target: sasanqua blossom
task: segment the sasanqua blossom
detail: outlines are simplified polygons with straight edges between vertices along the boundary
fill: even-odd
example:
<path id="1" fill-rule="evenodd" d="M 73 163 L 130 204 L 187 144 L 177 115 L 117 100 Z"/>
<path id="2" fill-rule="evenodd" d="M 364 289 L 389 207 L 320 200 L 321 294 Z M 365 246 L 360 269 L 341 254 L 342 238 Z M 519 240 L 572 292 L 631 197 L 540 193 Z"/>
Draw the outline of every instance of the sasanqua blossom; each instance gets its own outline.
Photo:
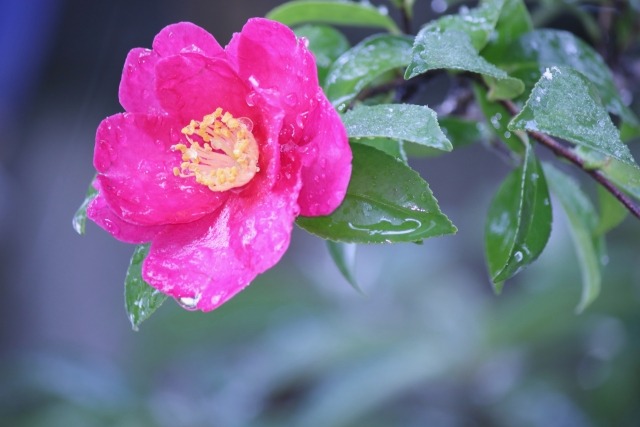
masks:
<path id="1" fill-rule="evenodd" d="M 282 24 L 258 18 L 249 20 L 223 49 L 211 34 L 191 23 L 180 23 L 166 27 L 154 38 L 153 49 L 133 49 L 126 59 L 118 96 L 125 112 L 106 118 L 97 129 L 94 162 L 98 174 L 94 184 L 99 193 L 87 210 L 90 218 L 119 240 L 131 243 L 152 243 L 142 270 L 144 281 L 188 307 L 205 311 L 215 309 L 244 288 L 259 274 L 278 262 L 289 245 L 293 224 L 297 215 L 312 216 L 328 215 L 343 201 L 351 172 L 351 153 L 343 124 L 318 85 L 315 62 L 304 41 Z"/>

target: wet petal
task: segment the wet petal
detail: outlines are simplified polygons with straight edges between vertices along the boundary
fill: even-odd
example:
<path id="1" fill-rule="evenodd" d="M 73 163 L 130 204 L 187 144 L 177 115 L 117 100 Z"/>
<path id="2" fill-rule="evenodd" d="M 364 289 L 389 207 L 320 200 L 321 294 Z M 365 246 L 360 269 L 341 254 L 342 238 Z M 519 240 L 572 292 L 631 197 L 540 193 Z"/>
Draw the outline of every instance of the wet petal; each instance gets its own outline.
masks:
<path id="1" fill-rule="evenodd" d="M 196 53 L 211 57 L 220 55 L 224 55 L 224 51 L 220 45 L 212 35 L 201 27 L 189 22 L 182 22 L 167 26 L 160 31 L 153 41 L 153 50 L 159 55 L 165 57 L 189 52 Z"/>
<path id="2" fill-rule="evenodd" d="M 179 152 L 172 151 L 171 146 L 181 140 L 180 126 L 169 118 L 126 113 L 112 116 L 102 122 L 97 130 L 94 161 L 103 195 L 111 209 L 123 220 L 143 225 L 151 225 L 186 222 L 195 220 L 216 210 L 228 198 L 228 193 L 214 192 L 196 182 L 194 178 L 181 178 L 174 175 L 173 168 L 180 165 L 181 160 Z"/>
<path id="3" fill-rule="evenodd" d="M 212 113 L 219 107 L 237 117 L 248 117 L 253 119 L 256 109 L 246 103 L 246 97 L 249 91 L 247 84 L 240 79 L 225 60 L 206 58 L 199 55 L 189 55 L 185 54 L 160 60 L 157 66 L 157 91 L 162 107 L 171 115 L 186 125 L 193 119 L 200 120 L 206 115 Z"/>
<path id="4" fill-rule="evenodd" d="M 108 206 L 103 196 L 100 193 L 90 204 L 87 209 L 87 216 L 99 226 L 108 232 L 117 239 L 124 242 L 137 244 L 149 242 L 162 230 L 163 226 L 145 226 L 128 223 L 116 215 Z"/>
<path id="5" fill-rule="evenodd" d="M 161 291 L 179 300 L 186 302 L 203 311 L 213 310 L 242 290 L 259 274 L 276 264 L 288 247 L 293 224 L 298 212 L 297 197 L 300 186 L 299 174 L 293 162 L 290 173 L 279 181 L 278 191 L 264 192 L 265 197 L 243 197 L 231 198 L 220 211 L 191 223 L 167 227 L 152 243 L 149 254 L 143 266 L 143 277 L 147 282 Z"/>
<path id="6" fill-rule="evenodd" d="M 302 139 L 310 141 L 300 148 L 303 163 L 302 174 L 302 188 L 300 192 L 299 204 L 301 209 L 301 215 L 310 216 L 327 215 L 337 208 L 344 199 L 350 178 L 352 154 L 345 129 L 339 116 L 327 99 L 323 96 L 320 101 L 319 106 L 310 114 Z"/>
<path id="7" fill-rule="evenodd" d="M 303 41 L 297 39 L 294 33 L 286 26 L 277 22 L 260 18 L 253 18 L 247 22 L 240 33 L 235 34 L 226 49 L 230 59 L 237 68 L 240 77 L 250 82 L 256 91 L 262 95 L 268 102 L 278 105 L 286 111 L 285 127 L 292 125 L 302 127 L 306 121 L 306 114 L 315 107 L 316 101 L 315 95 L 318 87 L 317 71 L 314 58 Z"/>
<path id="8" fill-rule="evenodd" d="M 155 69 L 158 59 L 158 55 L 153 51 L 141 48 L 131 49 L 126 59 L 119 88 L 119 99 L 121 104 L 126 111 L 131 112 L 147 114 L 152 113 L 162 113 L 163 111 L 157 98 L 155 90 L 156 85 L 155 80 Z"/>

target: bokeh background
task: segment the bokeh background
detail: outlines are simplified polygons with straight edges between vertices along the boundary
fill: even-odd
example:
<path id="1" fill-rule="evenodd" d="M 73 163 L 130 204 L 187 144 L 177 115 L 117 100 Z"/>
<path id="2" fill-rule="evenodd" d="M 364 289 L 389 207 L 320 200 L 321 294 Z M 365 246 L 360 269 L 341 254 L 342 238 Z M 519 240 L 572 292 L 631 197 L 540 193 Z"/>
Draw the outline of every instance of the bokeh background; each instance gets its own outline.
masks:
<path id="1" fill-rule="evenodd" d="M 207 314 L 186 312 L 170 300 L 136 332 L 132 331 L 123 307 L 123 279 L 133 247 L 116 241 L 91 223 L 82 238 L 71 229 L 71 219 L 93 175 L 92 154 L 95 129 L 102 118 L 120 111 L 116 92 L 125 55 L 133 47 L 149 47 L 155 34 L 166 24 L 188 19 L 210 30 L 223 46 L 250 16 L 262 16 L 281 1 L 275 1 L 4 0 L 0 2 L 0 351 L 0 426 L 324 426 L 522 426 L 526 427 L 637 426 L 640 418 L 640 227 L 637 220 L 629 219 L 608 238 L 610 252 L 600 299 L 582 315 L 573 314 L 580 295 L 580 274 L 563 213 L 557 209 L 551 242 L 539 261 L 509 283 L 500 298 L 492 293 L 484 265 L 482 231 L 486 209 L 507 167 L 481 143 L 445 157 L 414 162 L 459 230 L 458 236 L 433 239 L 421 245 L 359 247 L 357 275 L 365 296 L 350 288 L 330 261 L 323 242 L 297 229 L 285 259 L 222 308 Z M 443 7 L 443 1 L 417 1 L 416 20 L 422 23 Z M 571 14 L 540 15 L 548 26 L 582 28 Z M 367 32 L 362 30 L 348 33 L 355 41 Z"/>

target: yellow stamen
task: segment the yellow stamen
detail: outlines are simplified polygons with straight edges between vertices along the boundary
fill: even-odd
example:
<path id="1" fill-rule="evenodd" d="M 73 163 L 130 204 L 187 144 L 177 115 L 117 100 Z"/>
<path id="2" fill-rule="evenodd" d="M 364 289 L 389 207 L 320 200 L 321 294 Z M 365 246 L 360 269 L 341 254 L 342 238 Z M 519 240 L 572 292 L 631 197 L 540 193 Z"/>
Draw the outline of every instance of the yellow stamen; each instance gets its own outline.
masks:
<path id="1" fill-rule="evenodd" d="M 181 143 L 175 144 L 171 148 L 182 153 L 182 162 L 179 167 L 172 168 L 174 175 L 182 177 L 194 177 L 198 183 L 205 185 L 212 191 L 223 191 L 242 186 L 249 182 L 259 170 L 258 165 L 259 152 L 257 143 L 252 133 L 253 124 L 251 120 L 243 117 L 237 119 L 230 113 L 218 108 L 211 114 L 205 116 L 201 121 L 193 120 L 181 131 L 185 136 L 190 146 Z"/>

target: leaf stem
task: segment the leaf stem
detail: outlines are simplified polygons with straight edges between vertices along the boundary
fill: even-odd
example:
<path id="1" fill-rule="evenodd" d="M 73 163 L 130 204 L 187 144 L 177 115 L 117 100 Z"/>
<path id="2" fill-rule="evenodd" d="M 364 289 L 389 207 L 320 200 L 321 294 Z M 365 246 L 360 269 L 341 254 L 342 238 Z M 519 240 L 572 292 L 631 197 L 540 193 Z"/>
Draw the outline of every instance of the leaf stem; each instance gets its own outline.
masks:
<path id="1" fill-rule="evenodd" d="M 587 167 L 585 161 L 568 148 L 561 144 L 553 138 L 545 134 L 535 131 L 526 131 L 530 136 L 553 152 L 557 156 L 565 159 L 577 166 L 592 177 L 596 181 L 600 184 L 607 190 L 635 216 L 640 219 L 640 207 L 629 197 L 619 189 L 599 170 Z M 518 109 L 514 103 L 505 99 L 502 103 L 513 116 L 519 113 Z"/>

